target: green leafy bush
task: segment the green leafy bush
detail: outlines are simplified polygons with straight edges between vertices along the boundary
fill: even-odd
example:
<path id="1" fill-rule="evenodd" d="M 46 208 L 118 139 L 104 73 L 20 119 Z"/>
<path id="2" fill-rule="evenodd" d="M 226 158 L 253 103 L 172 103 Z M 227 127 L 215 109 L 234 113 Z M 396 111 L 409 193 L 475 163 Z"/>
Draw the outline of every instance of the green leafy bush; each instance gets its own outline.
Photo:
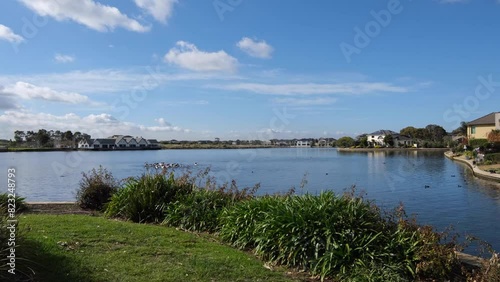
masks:
<path id="1" fill-rule="evenodd" d="M 165 212 L 168 205 L 176 201 L 180 198 L 191 193 L 195 186 L 187 177 L 175 179 L 172 172 L 168 178 L 163 174 L 145 174 L 138 178 L 130 178 L 123 187 L 114 194 L 106 210 L 105 215 L 113 217 L 120 217 L 131 220 L 135 222 L 153 222 L 158 223 L 163 221 L 165 216 Z"/>
<path id="2" fill-rule="evenodd" d="M 484 158 L 486 162 L 487 161 L 489 161 L 492 163 L 490 164 L 500 163 L 500 153 L 497 153 L 493 154 L 486 154 Z"/>
<path id="3" fill-rule="evenodd" d="M 225 209 L 231 206 L 235 203 L 252 198 L 259 187 L 259 184 L 251 189 L 247 188 L 239 190 L 234 180 L 228 190 L 226 185 L 215 189 L 213 183 L 207 183 L 207 188 L 195 188 L 193 192 L 179 197 L 177 201 L 167 206 L 164 223 L 171 226 L 179 227 L 186 230 L 201 232 L 216 232 L 220 230 L 220 216 Z"/>
<path id="4" fill-rule="evenodd" d="M 487 139 L 470 139 L 469 141 L 469 145 L 474 148 L 479 148 L 477 147 L 485 146 L 489 143 Z"/>
<path id="5" fill-rule="evenodd" d="M 17 196 L 15 198 L 16 213 L 13 213 L 14 217 L 11 217 L 8 211 L 9 205 L 9 194 L 3 192 L 0 196 L 0 271 L 0 281 L 31 281 L 32 271 L 25 264 L 26 261 L 16 253 L 15 276 L 8 272 L 11 268 L 9 264 L 10 260 L 8 257 L 11 253 L 10 248 L 17 248 L 19 244 L 23 240 L 22 235 L 19 230 L 17 221 L 15 222 L 7 222 L 10 220 L 17 220 L 18 213 L 28 209 L 27 208 L 24 198 Z M 13 241 L 9 241 L 11 233 L 12 224 L 14 224 L 16 236 L 15 239 L 15 245 L 9 245 L 14 243 Z"/>
<path id="6" fill-rule="evenodd" d="M 113 176 L 111 172 L 101 166 L 96 170 L 95 168 L 88 172 L 89 173 L 82 172 L 82 179 L 79 184 L 79 188 L 77 191 L 77 203 L 81 208 L 86 209 L 102 211 L 112 196 L 117 190 L 120 184 Z"/>
<path id="7" fill-rule="evenodd" d="M 399 216 L 383 216 L 375 206 L 359 197 L 353 197 L 351 193 L 338 197 L 332 192 L 324 192 L 317 196 L 310 195 L 296 196 L 267 196 L 245 201 L 226 210 L 221 217 L 220 238 L 241 249 L 251 248 L 264 259 L 273 263 L 302 268 L 323 278 L 329 277 L 343 281 L 357 281 L 362 277 L 361 281 L 402 281 L 415 279 L 418 275 L 443 280 L 455 264 L 452 245 L 440 245 L 440 235 L 427 228 L 420 228 Z"/>
<path id="8" fill-rule="evenodd" d="M 0 216 L 7 215 L 7 214 L 9 195 L 8 193 L 1 193 L 0 196 Z M 25 202 L 25 198 L 16 195 L 15 198 L 16 213 L 21 212 L 27 210 L 27 207 Z"/>

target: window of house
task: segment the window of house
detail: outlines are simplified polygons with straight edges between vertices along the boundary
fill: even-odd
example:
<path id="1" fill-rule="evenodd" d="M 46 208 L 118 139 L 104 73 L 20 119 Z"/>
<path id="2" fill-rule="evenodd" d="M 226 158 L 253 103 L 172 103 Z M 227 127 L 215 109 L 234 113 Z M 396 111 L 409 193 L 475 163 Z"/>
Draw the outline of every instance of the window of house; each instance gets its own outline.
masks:
<path id="1" fill-rule="evenodd" d="M 476 132 L 476 128 L 477 127 L 473 126 L 471 128 L 471 134 L 475 134 Z"/>

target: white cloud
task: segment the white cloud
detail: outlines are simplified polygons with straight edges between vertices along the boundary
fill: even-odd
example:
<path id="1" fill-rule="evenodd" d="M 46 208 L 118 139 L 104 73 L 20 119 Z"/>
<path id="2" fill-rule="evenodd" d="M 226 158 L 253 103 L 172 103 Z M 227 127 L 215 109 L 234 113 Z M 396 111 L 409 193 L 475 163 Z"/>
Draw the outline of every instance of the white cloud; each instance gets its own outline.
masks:
<path id="1" fill-rule="evenodd" d="M 137 21 L 120 12 L 116 7 L 109 6 L 90 0 L 81 0 L 77 1 L 71 0 L 59 0 L 55 1 L 39 0 L 19 0 L 28 8 L 42 16 L 50 16 L 58 21 L 71 20 L 95 30 L 102 32 L 111 31 L 118 27 L 137 32 L 144 32 L 149 31 L 150 27 L 144 26 Z"/>
<path id="2" fill-rule="evenodd" d="M 336 102 L 338 100 L 335 98 L 315 98 L 311 99 L 295 98 L 275 98 L 277 99 L 273 99 L 273 102 L 281 104 L 285 104 L 291 106 L 311 106 L 326 105 L 330 105 Z"/>
<path id="3" fill-rule="evenodd" d="M 266 43 L 264 40 L 260 41 L 254 40 L 250 38 L 246 37 L 244 37 L 237 43 L 237 47 L 238 47 L 243 51 L 249 55 L 253 57 L 266 59 L 271 58 L 271 55 L 274 50 L 272 46 Z"/>
<path id="4" fill-rule="evenodd" d="M 177 126 L 174 126 L 163 118 L 159 118 L 154 120 L 160 125 L 158 126 L 139 126 L 139 127 L 142 131 L 161 132 L 177 132 L 190 133 L 191 131 L 192 130 L 182 128 Z"/>
<path id="5" fill-rule="evenodd" d="M 164 118 L 159 118 L 154 120 L 161 126 L 171 126 L 171 124 L 165 121 Z"/>
<path id="6" fill-rule="evenodd" d="M 56 91 L 50 88 L 46 87 L 41 87 L 30 84 L 25 82 L 19 81 L 13 85 L 9 85 L 2 89 L 0 89 L 0 94 L 9 95 L 13 95 L 26 100 L 30 100 L 34 99 L 67 103 L 74 104 L 80 104 L 80 103 L 97 105 L 99 103 L 92 102 L 87 96 L 72 92 Z"/>
<path id="7" fill-rule="evenodd" d="M 70 63 L 74 61 L 75 60 L 74 56 L 60 54 L 56 54 L 54 57 L 55 61 L 61 63 Z"/>
<path id="8" fill-rule="evenodd" d="M 224 51 L 222 50 L 215 52 L 209 52 L 201 51 L 193 44 L 183 41 L 178 41 L 175 47 L 171 48 L 164 58 L 166 62 L 168 62 L 177 65 L 182 68 L 194 71 L 208 72 L 212 71 L 233 72 L 237 69 L 238 61 L 233 57 L 229 55 Z"/>
<path id="9" fill-rule="evenodd" d="M 0 136 L 10 136 L 16 130 L 36 130 L 42 128 L 56 130 L 67 130 L 84 132 L 90 134 L 95 138 L 101 138 L 117 134 L 126 134 L 136 136 L 144 136 L 148 138 L 167 138 L 169 133 L 189 133 L 192 131 L 176 126 L 169 125 L 157 126 L 147 126 L 118 120 L 110 114 L 105 113 L 82 116 L 73 113 L 69 113 L 64 115 L 55 115 L 47 113 L 34 113 L 23 110 L 6 110 L 0 117 Z"/>
<path id="10" fill-rule="evenodd" d="M 389 92 L 402 93 L 409 92 L 409 89 L 405 87 L 395 86 L 391 84 L 376 82 L 374 83 L 364 82 L 358 83 L 349 83 L 327 84 L 308 83 L 302 84 L 273 84 L 251 83 L 242 83 L 222 85 L 207 85 L 207 87 L 211 88 L 235 91 L 246 91 L 260 94 L 281 95 L 304 95 L 327 94 L 364 94 L 376 92 Z"/>
<path id="11" fill-rule="evenodd" d="M 8 41 L 12 43 L 19 43 L 25 40 L 24 39 L 22 36 L 16 34 L 8 27 L 4 25 L 0 24 L 0 39 L 2 39 Z"/>
<path id="12" fill-rule="evenodd" d="M 172 15 L 174 3 L 175 5 L 178 1 L 176 0 L 135 0 L 135 4 L 142 9 L 151 15 L 158 21 L 162 23 L 166 23 L 168 18 Z"/>

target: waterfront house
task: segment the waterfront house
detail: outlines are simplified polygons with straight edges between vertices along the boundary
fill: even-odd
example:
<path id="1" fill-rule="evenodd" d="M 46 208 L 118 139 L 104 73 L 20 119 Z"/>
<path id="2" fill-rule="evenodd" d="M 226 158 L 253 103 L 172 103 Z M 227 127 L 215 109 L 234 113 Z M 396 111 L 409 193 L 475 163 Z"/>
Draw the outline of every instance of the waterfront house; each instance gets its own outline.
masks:
<path id="1" fill-rule="evenodd" d="M 159 142 L 155 139 L 148 139 L 146 140 L 148 144 L 147 143 L 147 147 L 152 148 L 159 148 L 160 146 Z"/>
<path id="2" fill-rule="evenodd" d="M 489 133 L 493 130 L 500 130 L 500 112 L 494 112 L 467 123 L 467 135 L 468 139 L 486 139 Z"/>
<path id="3" fill-rule="evenodd" d="M 317 146 L 320 147 L 331 147 L 331 144 L 337 140 L 334 138 L 320 138 L 317 143 Z"/>
<path id="4" fill-rule="evenodd" d="M 381 146 L 385 146 L 384 138 L 388 135 L 393 135 L 393 136 L 397 134 L 396 132 L 389 130 L 381 130 L 374 132 L 367 135 L 367 140 L 369 144 L 374 146 L 377 145 Z"/>
<path id="5" fill-rule="evenodd" d="M 299 139 L 301 140 L 297 140 L 295 144 L 296 147 L 311 147 L 313 143 L 314 142 L 309 139 Z"/>
<path id="6" fill-rule="evenodd" d="M 99 139 L 95 139 L 92 145 L 93 148 L 96 149 L 114 149 L 115 147 L 115 139 L 111 138 L 97 138 Z"/>
<path id="7" fill-rule="evenodd" d="M 393 135 L 394 146 L 397 147 L 414 147 L 415 142 L 414 141 L 412 138 L 404 135 L 398 134 L 393 134 L 392 137 Z"/>
<path id="8" fill-rule="evenodd" d="M 88 149 L 92 148 L 92 145 L 95 139 L 85 138 L 78 142 L 78 149 Z"/>
<path id="9" fill-rule="evenodd" d="M 142 137 L 134 137 L 127 135 L 115 135 L 108 138 L 104 138 L 92 139 L 89 138 L 83 139 L 78 143 L 78 149 L 119 149 L 123 150 L 128 149 L 159 149 L 160 147 L 159 142 L 155 139 L 146 139 Z"/>

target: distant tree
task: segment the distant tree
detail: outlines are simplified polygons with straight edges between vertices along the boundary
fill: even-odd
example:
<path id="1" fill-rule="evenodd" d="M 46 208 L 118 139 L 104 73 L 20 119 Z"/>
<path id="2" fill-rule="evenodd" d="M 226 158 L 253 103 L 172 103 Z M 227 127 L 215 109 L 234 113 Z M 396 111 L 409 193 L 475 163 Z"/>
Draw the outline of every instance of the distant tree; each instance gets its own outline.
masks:
<path id="1" fill-rule="evenodd" d="M 345 148 L 347 147 L 351 147 L 355 145 L 355 140 L 353 138 L 349 137 L 346 136 L 346 137 L 339 138 L 336 142 L 336 146 Z"/>
<path id="2" fill-rule="evenodd" d="M 390 135 L 386 135 L 383 140 L 385 144 L 391 146 L 391 147 L 394 146 L 394 140 L 393 136 L 389 134 Z"/>
<path id="3" fill-rule="evenodd" d="M 16 130 L 14 133 L 14 138 L 16 143 L 22 143 L 26 135 L 24 131 L 22 131 Z"/>
<path id="4" fill-rule="evenodd" d="M 467 123 L 463 121 L 460 123 L 460 127 L 452 131 L 453 136 L 454 135 L 458 135 L 467 136 Z"/>
<path id="5" fill-rule="evenodd" d="M 65 140 L 69 141 L 73 140 L 74 135 L 73 134 L 70 130 L 67 131 L 62 134 L 62 139 Z"/>
<path id="6" fill-rule="evenodd" d="M 427 138 L 424 139 L 429 140 L 431 140 L 435 142 L 442 142 L 444 137 L 448 135 L 447 134 L 446 130 L 442 127 L 438 125 L 432 124 L 431 124 L 425 127 L 425 129 Z"/>
<path id="7" fill-rule="evenodd" d="M 412 138 L 418 138 L 415 136 L 419 135 L 417 133 L 418 129 L 412 126 L 408 126 L 400 130 L 400 134 L 403 135 L 408 136 Z"/>
<path id="8" fill-rule="evenodd" d="M 423 128 L 417 128 L 415 134 L 415 136 L 413 138 L 424 140 L 426 140 L 428 138 L 427 131 Z"/>
<path id="9" fill-rule="evenodd" d="M 41 146 L 47 146 L 50 140 L 51 140 L 50 135 L 48 131 L 44 129 L 39 129 L 39 130 L 36 135 L 36 141 L 38 141 L 40 147 Z"/>
<path id="10" fill-rule="evenodd" d="M 33 131 L 27 131 L 25 137 L 27 142 L 31 142 L 35 141 L 36 133 Z"/>
<path id="11" fill-rule="evenodd" d="M 368 147 L 368 137 L 365 135 L 361 137 L 358 140 L 359 146 L 363 147 L 364 148 Z"/>
<path id="12" fill-rule="evenodd" d="M 488 134 L 487 138 L 489 142 L 493 143 L 500 142 L 500 130 L 493 130 Z"/>

